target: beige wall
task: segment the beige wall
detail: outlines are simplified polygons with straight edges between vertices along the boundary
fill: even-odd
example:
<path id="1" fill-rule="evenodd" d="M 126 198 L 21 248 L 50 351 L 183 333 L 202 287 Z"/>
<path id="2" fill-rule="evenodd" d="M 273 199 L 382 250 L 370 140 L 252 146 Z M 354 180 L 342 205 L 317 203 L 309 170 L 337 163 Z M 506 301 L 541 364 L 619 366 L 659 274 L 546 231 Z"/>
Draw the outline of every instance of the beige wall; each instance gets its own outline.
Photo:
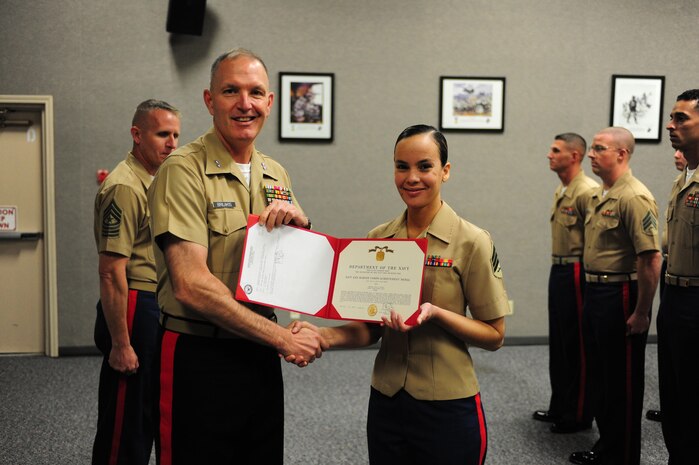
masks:
<path id="1" fill-rule="evenodd" d="M 362 0 L 346 1 L 314 0 L 208 1 L 204 36 L 172 36 L 165 31 L 167 1 L 0 1 L 0 94 L 52 94 L 55 100 L 60 346 L 91 346 L 94 305 L 98 297 L 97 264 L 92 235 L 92 204 L 96 189 L 95 170 L 113 167 L 129 149 L 129 124 L 136 103 L 151 97 L 165 99 L 183 110 L 183 142 L 206 130 L 211 122 L 200 97 L 208 81 L 208 67 L 218 53 L 237 46 L 252 48 L 266 60 L 276 90 L 279 71 L 335 73 L 335 141 L 331 144 L 279 143 L 277 110 L 258 142 L 258 148 L 280 160 L 292 174 L 296 191 L 318 230 L 337 236 L 362 236 L 373 226 L 397 214 L 403 208 L 392 184 L 391 152 L 395 137 L 405 126 L 420 122 L 438 125 L 439 76 L 506 76 L 506 126 L 503 134 L 447 133 L 453 170 L 443 196 L 463 216 L 493 233 L 516 314 L 508 322 L 509 336 L 534 337 L 547 334 L 546 299 L 549 246 L 548 214 L 557 179 L 548 169 L 545 157 L 553 135 L 573 130 L 590 139 L 596 130 L 608 125 L 612 74 L 665 75 L 665 116 L 678 92 L 699 85 L 696 49 L 696 7 L 694 0 L 656 1 L 546 0 L 536 1 Z M 632 161 L 634 172 L 660 200 L 661 212 L 673 178 L 672 151 L 665 133 L 660 144 L 640 144 Z"/>

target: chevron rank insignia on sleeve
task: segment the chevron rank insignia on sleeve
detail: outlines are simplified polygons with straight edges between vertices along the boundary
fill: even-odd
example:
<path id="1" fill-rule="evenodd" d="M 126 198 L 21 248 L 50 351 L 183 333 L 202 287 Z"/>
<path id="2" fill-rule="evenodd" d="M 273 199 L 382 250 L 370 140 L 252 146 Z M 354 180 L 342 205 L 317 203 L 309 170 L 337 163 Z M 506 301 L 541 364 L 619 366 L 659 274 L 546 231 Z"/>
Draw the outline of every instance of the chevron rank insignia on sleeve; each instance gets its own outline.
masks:
<path id="1" fill-rule="evenodd" d="M 494 246 L 491 258 L 491 264 L 493 273 L 496 277 L 501 278 L 503 277 L 502 271 L 498 256 Z"/>
<path id="2" fill-rule="evenodd" d="M 643 226 L 643 231 L 647 234 L 651 235 L 657 233 L 658 230 L 657 225 L 657 219 L 653 213 L 649 210 L 644 217 L 642 222 Z"/>
<path id="3" fill-rule="evenodd" d="M 120 228 L 122 217 L 122 211 L 118 206 L 114 200 L 112 201 L 103 212 L 102 223 L 102 237 L 113 238 L 119 237 Z"/>

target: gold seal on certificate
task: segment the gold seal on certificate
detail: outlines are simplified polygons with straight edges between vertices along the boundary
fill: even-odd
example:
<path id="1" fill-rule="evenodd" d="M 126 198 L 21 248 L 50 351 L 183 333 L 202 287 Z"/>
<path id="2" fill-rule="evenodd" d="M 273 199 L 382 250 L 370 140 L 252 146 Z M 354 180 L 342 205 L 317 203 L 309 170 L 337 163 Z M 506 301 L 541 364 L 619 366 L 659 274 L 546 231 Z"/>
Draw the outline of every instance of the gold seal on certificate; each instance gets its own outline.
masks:
<path id="1" fill-rule="evenodd" d="M 374 304 L 370 304 L 367 310 L 368 315 L 373 317 L 374 316 L 376 315 L 378 310 L 376 305 Z"/>

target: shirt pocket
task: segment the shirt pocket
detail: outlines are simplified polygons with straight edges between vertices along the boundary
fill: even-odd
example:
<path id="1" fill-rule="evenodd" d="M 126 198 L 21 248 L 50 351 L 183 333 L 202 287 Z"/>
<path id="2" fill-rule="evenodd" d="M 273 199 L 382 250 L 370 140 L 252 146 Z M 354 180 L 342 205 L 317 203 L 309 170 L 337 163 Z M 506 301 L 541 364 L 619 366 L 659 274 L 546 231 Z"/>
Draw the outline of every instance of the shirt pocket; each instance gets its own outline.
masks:
<path id="1" fill-rule="evenodd" d="M 599 231 L 598 247 L 605 250 L 612 249 L 616 249 L 621 245 L 620 230 L 620 219 L 617 217 L 603 217 L 598 220 L 597 225 Z"/>
<path id="2" fill-rule="evenodd" d="M 239 208 L 215 208 L 210 205 L 207 214 L 207 219 L 209 231 L 209 242 L 208 265 L 212 273 L 236 273 L 239 269 L 242 255 L 244 239 L 247 222 L 247 215 Z"/>
<path id="3" fill-rule="evenodd" d="M 676 223 L 681 233 L 682 242 L 680 245 L 680 249 L 699 250 L 699 220 L 697 217 L 699 214 L 699 209 L 682 205 L 681 205 L 675 210 L 673 205 L 673 220 L 676 215 Z"/>
<path id="4" fill-rule="evenodd" d="M 558 216 L 557 221 L 558 224 L 566 228 L 571 228 L 575 225 L 577 221 L 577 217 L 573 215 L 563 214 L 562 214 Z"/>

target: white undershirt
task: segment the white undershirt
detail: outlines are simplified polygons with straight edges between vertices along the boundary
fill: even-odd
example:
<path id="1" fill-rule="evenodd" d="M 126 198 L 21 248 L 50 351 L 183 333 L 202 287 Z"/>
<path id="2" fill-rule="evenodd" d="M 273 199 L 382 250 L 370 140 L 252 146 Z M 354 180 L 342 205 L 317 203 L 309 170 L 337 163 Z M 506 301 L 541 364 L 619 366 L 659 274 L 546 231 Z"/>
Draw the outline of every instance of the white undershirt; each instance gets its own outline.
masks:
<path id="1" fill-rule="evenodd" d="M 236 163 L 240 170 L 244 176 L 247 182 L 249 188 L 250 182 L 251 165 L 250 163 L 244 164 Z"/>
<path id="2" fill-rule="evenodd" d="M 685 186 L 689 180 L 693 177 L 696 171 L 696 168 L 693 170 L 686 169 L 685 180 Z"/>
<path id="3" fill-rule="evenodd" d="M 607 195 L 608 191 L 609 190 L 603 190 L 602 195 L 603 198 Z"/>

